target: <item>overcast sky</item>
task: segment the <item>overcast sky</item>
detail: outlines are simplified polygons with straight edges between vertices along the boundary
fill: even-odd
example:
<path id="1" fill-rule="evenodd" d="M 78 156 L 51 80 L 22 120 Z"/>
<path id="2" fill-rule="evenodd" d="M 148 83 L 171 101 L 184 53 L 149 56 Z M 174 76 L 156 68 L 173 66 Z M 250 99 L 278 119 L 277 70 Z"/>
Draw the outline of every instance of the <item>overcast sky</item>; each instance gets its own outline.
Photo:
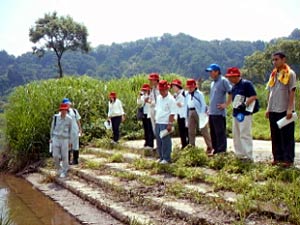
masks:
<path id="1" fill-rule="evenodd" d="M 59 16 L 70 15 L 75 21 L 83 24 L 87 27 L 89 35 L 88 40 L 93 47 L 103 44 L 120 43 L 132 41 L 149 37 L 158 37 L 166 33 L 175 34 L 184 33 L 202 40 L 222 40 L 226 38 L 233 40 L 261 40 L 268 41 L 277 37 L 287 36 L 296 28 L 300 28 L 300 0 L 30 0 L 0 0 L 0 50 L 5 50 L 10 54 L 17 56 L 31 50 L 32 44 L 29 40 L 29 28 L 34 26 L 36 20 L 43 17 L 45 13 L 57 12 Z"/>

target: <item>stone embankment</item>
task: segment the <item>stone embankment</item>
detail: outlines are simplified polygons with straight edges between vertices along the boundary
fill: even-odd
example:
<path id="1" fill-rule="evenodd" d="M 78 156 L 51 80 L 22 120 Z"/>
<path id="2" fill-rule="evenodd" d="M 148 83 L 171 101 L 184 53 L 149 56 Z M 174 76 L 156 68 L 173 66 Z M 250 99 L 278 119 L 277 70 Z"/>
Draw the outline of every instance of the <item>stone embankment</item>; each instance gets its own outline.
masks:
<path id="1" fill-rule="evenodd" d="M 256 202 L 251 214 L 244 217 L 235 210 L 240 194 L 230 191 L 216 189 L 212 184 L 199 180 L 191 181 L 175 176 L 168 172 L 169 166 L 156 164 L 156 159 L 145 155 L 143 150 L 118 148 L 106 149 L 89 147 L 84 150 L 80 157 L 81 161 L 79 166 L 71 166 L 68 178 L 57 178 L 52 165 L 40 169 L 39 173 L 26 175 L 26 179 L 35 186 L 60 204 L 83 224 L 119 224 L 144 225 L 155 224 L 159 225 L 208 224 L 281 224 L 290 224 L 284 221 L 288 215 L 287 209 L 270 203 Z M 198 169 L 203 176 L 216 176 L 220 171 L 202 167 Z"/>

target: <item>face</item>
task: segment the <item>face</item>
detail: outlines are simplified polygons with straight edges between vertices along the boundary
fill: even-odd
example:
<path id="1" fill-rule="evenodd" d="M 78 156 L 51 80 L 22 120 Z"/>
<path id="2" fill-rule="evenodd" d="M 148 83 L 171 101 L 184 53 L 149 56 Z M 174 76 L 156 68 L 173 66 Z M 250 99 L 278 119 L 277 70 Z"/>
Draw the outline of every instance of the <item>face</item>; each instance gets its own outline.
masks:
<path id="1" fill-rule="evenodd" d="M 214 80 L 218 77 L 219 73 L 219 71 L 212 70 L 210 73 L 211 78 Z"/>
<path id="2" fill-rule="evenodd" d="M 160 95 L 164 97 L 167 96 L 168 92 L 168 90 L 159 90 Z"/>
<path id="3" fill-rule="evenodd" d="M 191 93 L 196 89 L 196 87 L 190 86 L 191 87 L 187 87 L 188 92 Z"/>
<path id="4" fill-rule="evenodd" d="M 66 115 L 68 110 L 60 110 L 62 116 L 65 116 Z"/>
<path id="5" fill-rule="evenodd" d="M 229 76 L 231 77 L 227 77 L 230 82 L 234 84 L 236 84 L 240 81 L 241 77 L 239 76 Z"/>
<path id="6" fill-rule="evenodd" d="M 272 58 L 273 65 L 278 69 L 279 69 L 284 65 L 286 61 L 285 58 L 280 58 L 280 56 L 276 55 L 275 54 Z"/>
<path id="7" fill-rule="evenodd" d="M 158 83 L 158 81 L 156 80 L 149 80 L 151 88 L 152 87 L 156 87 Z"/>
<path id="8" fill-rule="evenodd" d="M 175 93 L 179 91 L 180 90 L 176 85 L 172 85 L 172 89 L 174 93 L 175 91 Z"/>

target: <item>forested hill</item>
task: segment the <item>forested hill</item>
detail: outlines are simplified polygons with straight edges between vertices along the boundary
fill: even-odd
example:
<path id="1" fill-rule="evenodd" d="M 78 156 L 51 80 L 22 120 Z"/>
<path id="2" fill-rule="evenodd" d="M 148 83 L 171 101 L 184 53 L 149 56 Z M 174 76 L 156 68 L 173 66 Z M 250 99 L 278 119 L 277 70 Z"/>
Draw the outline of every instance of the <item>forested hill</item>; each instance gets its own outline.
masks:
<path id="1" fill-rule="evenodd" d="M 205 78 L 209 75 L 203 71 L 210 63 L 217 63 L 221 65 L 224 71 L 226 67 L 235 66 L 242 67 L 244 63 L 244 58 L 258 50 L 263 51 L 267 43 L 260 41 L 251 42 L 247 41 L 233 41 L 229 39 L 218 41 L 203 41 L 182 33 L 175 35 L 165 34 L 161 37 L 156 37 L 120 44 L 113 44 L 109 46 L 101 45 L 95 48 L 88 54 L 82 54 L 79 52 L 68 52 L 63 56 L 62 61 L 63 69 L 65 74 L 76 75 L 81 75 L 85 74 L 103 79 L 109 79 L 114 77 L 129 76 L 142 73 L 158 72 L 161 73 L 176 73 L 188 77 L 198 78 L 201 77 Z M 0 95 L 3 96 L 13 87 L 36 80 L 56 77 L 58 73 L 56 57 L 53 52 L 48 52 L 41 59 L 29 52 L 17 57 L 8 55 L 4 50 L 0 52 Z M 299 29 L 296 29 L 291 35 L 299 35 Z"/>

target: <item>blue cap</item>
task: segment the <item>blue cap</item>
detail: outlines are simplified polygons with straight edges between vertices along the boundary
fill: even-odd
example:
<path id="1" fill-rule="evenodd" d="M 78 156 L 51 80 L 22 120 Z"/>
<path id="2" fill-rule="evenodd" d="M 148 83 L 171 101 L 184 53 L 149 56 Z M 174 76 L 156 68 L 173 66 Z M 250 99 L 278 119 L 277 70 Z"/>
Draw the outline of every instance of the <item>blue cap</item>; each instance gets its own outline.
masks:
<path id="1" fill-rule="evenodd" d="M 208 68 L 207 67 L 205 71 L 208 72 L 215 71 L 219 71 L 221 74 L 221 70 L 219 65 L 217 64 L 211 64 Z"/>
<path id="2" fill-rule="evenodd" d="M 65 98 L 62 100 L 62 104 L 63 103 L 71 104 L 71 100 L 70 102 L 69 98 Z"/>
<path id="3" fill-rule="evenodd" d="M 245 115 L 242 113 L 238 113 L 236 116 L 236 118 L 238 121 L 239 122 L 243 122 L 244 120 Z"/>

